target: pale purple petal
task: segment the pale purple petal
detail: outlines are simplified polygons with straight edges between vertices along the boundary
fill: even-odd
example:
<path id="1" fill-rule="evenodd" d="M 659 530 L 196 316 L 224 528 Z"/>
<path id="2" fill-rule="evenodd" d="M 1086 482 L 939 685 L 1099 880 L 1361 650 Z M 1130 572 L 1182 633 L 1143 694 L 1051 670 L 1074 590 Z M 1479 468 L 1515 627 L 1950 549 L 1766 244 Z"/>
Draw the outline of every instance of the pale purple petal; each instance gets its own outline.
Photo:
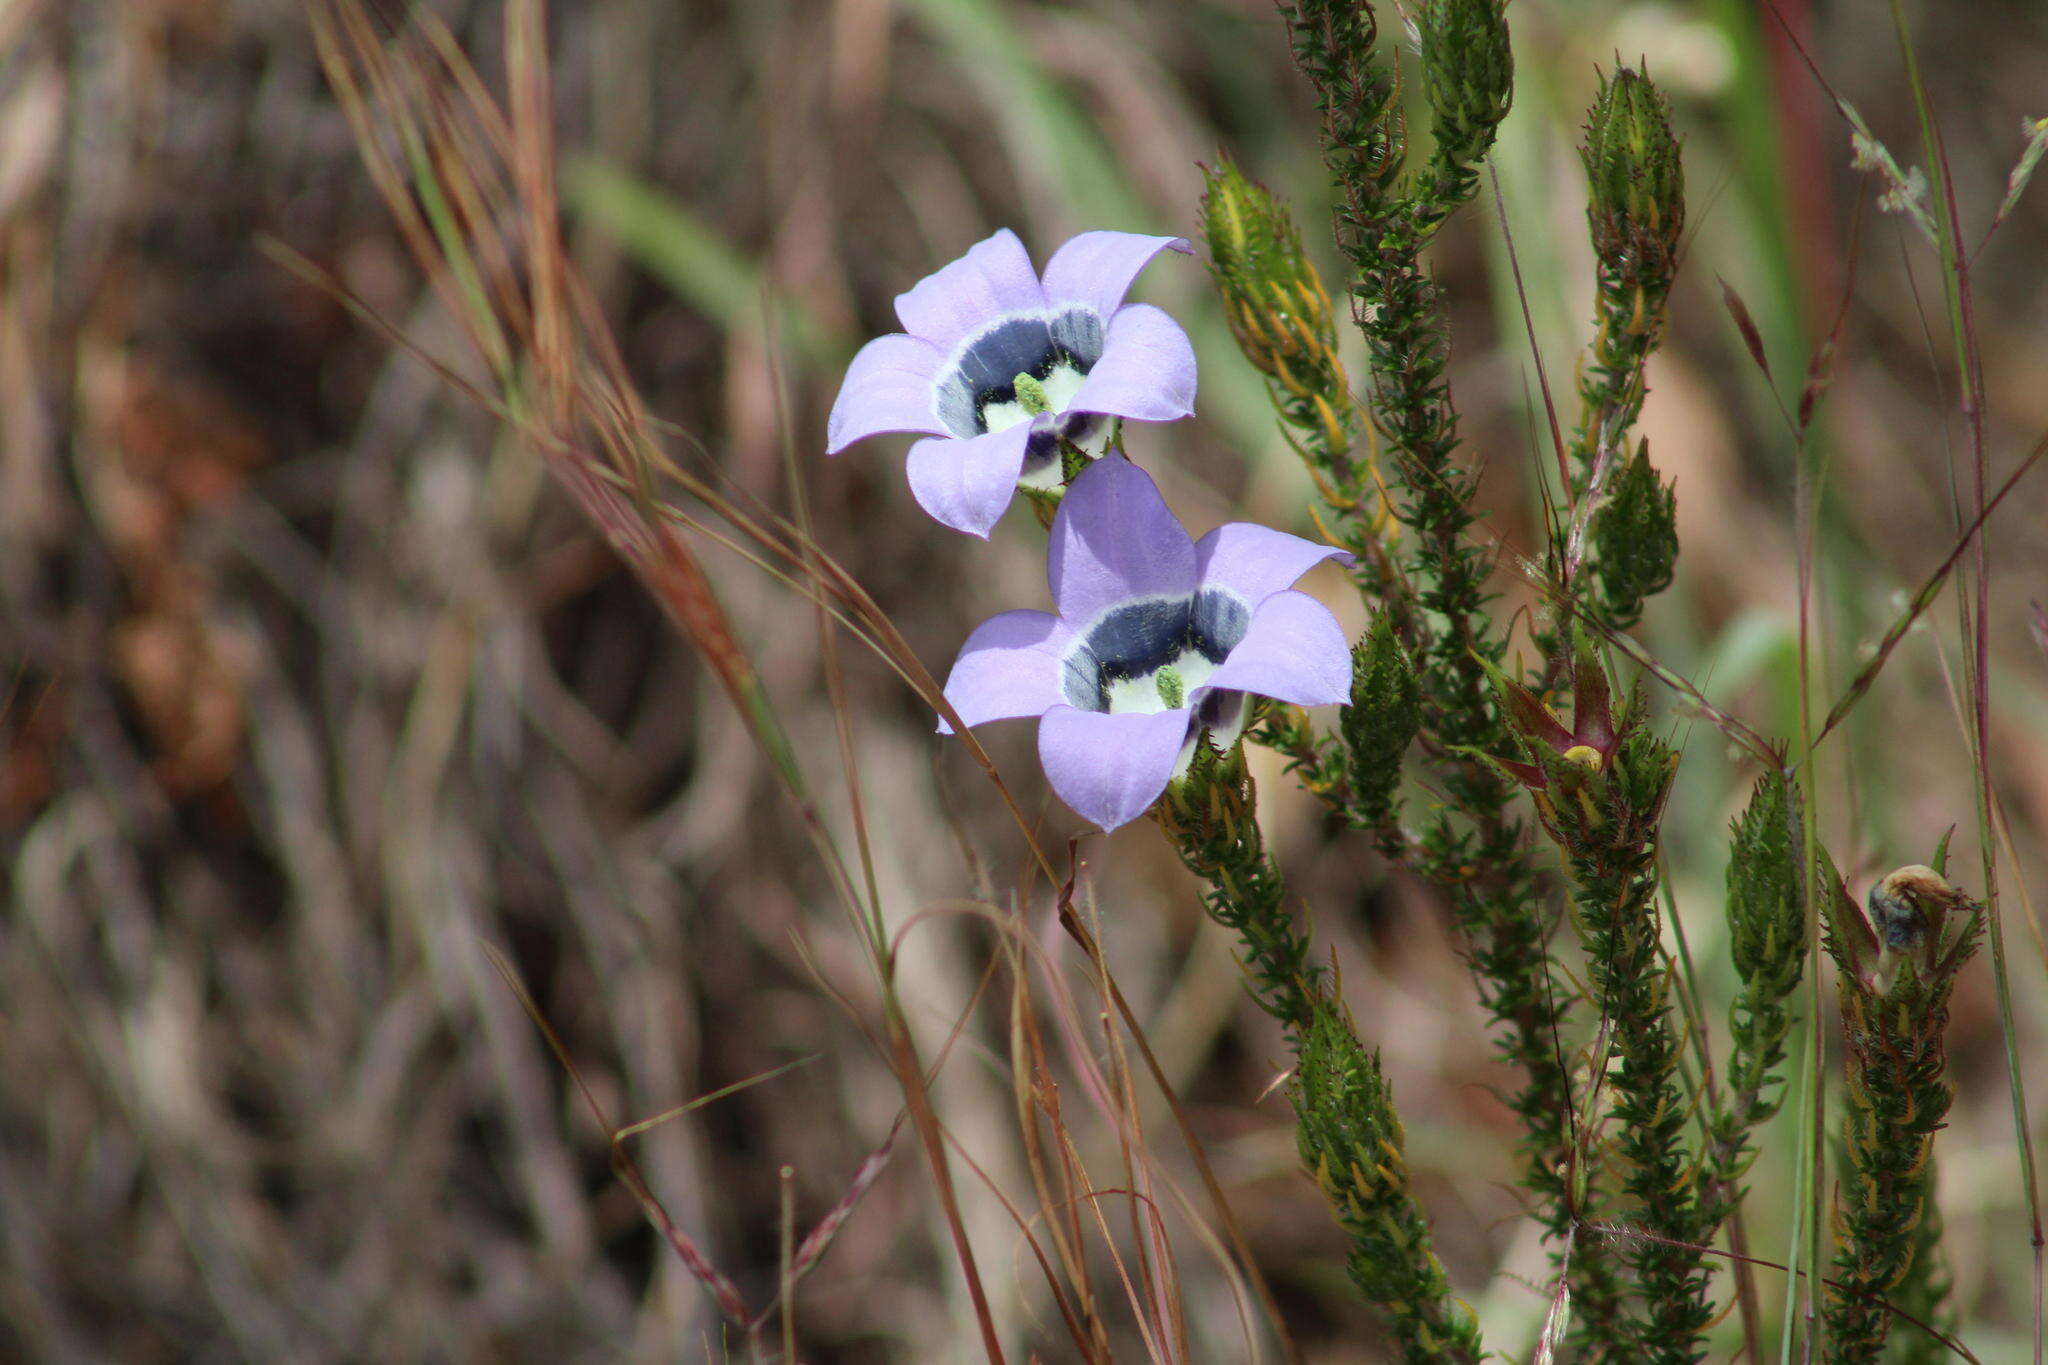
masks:
<path id="1" fill-rule="evenodd" d="M 1143 421 L 1173 421 L 1193 413 L 1196 393 L 1196 360 L 1187 334 L 1168 314 L 1149 304 L 1126 305 L 1112 316 L 1105 332 L 1103 353 L 1068 404 L 1069 410 L 1111 414 Z"/>
<path id="2" fill-rule="evenodd" d="M 925 278 L 895 300 L 895 309 L 906 330 L 947 352 L 968 335 L 1002 315 L 1043 310 L 1044 295 L 1025 248 L 1014 232 L 1005 228 L 970 248 L 963 256 Z"/>
<path id="3" fill-rule="evenodd" d="M 1230 523 L 1215 528 L 1195 544 L 1201 586 L 1226 589 L 1254 609 L 1274 593 L 1290 588 L 1309 569 L 1328 558 L 1348 563 L 1353 557 L 1346 551 L 1250 523 Z"/>
<path id="4" fill-rule="evenodd" d="M 828 454 L 836 454 L 857 441 L 876 434 L 892 432 L 942 433 L 946 430 L 936 415 L 934 404 L 935 377 L 945 358 L 933 344 L 910 335 L 890 334 L 870 340 L 852 360 L 828 421 Z"/>
<path id="5" fill-rule="evenodd" d="M 1052 595 L 1062 617 L 1078 627 L 1109 607 L 1135 597 L 1190 594 L 1197 584 L 1194 545 L 1165 503 L 1152 479 L 1123 457 L 1111 455 L 1095 461 L 1074 478 L 1055 515 L 1048 546 L 1048 577 Z"/>
<path id="6" fill-rule="evenodd" d="M 1066 704 L 1047 710 L 1038 731 L 1041 762 L 1055 792 L 1071 808 L 1107 833 L 1144 814 L 1165 790 L 1188 734 L 1191 712 L 1185 708 L 1152 713 L 1114 714 L 1079 710 Z"/>
<path id="7" fill-rule="evenodd" d="M 968 727 L 996 720 L 1040 716 L 1055 705 L 1065 704 L 1061 688 L 1062 653 L 1072 633 L 1052 614 L 1032 610 L 1013 610 L 996 615 L 977 627 L 963 645 L 942 690 Z M 951 725 L 941 718 L 939 733 L 951 733 Z"/>
<path id="8" fill-rule="evenodd" d="M 1332 613 L 1315 599 L 1296 591 L 1282 591 L 1269 597 L 1253 613 L 1245 635 L 1204 683 L 1205 690 L 1229 689 L 1248 692 L 1303 706 L 1348 702 L 1353 674 L 1350 646 Z"/>
<path id="9" fill-rule="evenodd" d="M 1191 246 L 1183 238 L 1150 236 L 1113 231 L 1091 231 L 1077 235 L 1058 249 L 1048 261 L 1043 278 L 1044 292 L 1049 304 L 1078 303 L 1091 307 L 1106 321 L 1119 308 L 1134 277 L 1163 249 L 1191 254 Z"/>
<path id="10" fill-rule="evenodd" d="M 911 446 L 906 469 L 916 501 L 935 519 L 952 528 L 985 539 L 1010 502 L 1024 462 L 1032 424 L 1023 421 L 1001 431 L 965 438 L 930 437 Z"/>

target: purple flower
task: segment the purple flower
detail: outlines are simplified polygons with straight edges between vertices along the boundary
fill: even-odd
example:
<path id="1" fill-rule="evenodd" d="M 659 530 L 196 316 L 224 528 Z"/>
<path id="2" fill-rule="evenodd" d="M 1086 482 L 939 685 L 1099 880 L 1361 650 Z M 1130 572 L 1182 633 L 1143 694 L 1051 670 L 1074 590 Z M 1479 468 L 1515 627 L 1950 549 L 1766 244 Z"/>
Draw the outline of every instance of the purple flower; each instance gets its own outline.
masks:
<path id="1" fill-rule="evenodd" d="M 942 524 L 985 538 L 1020 484 L 1056 488 L 1061 481 L 1060 436 L 1099 457 L 1118 418 L 1169 422 L 1191 414 L 1196 387 L 1195 355 L 1182 328 L 1159 308 L 1122 302 L 1134 276 L 1162 249 L 1190 252 L 1186 240 L 1097 230 L 1074 237 L 1054 253 L 1040 279 L 1016 234 L 1004 228 L 895 299 L 896 312 L 907 331 L 871 340 L 854 358 L 828 421 L 828 453 L 836 454 L 860 439 L 889 431 L 925 434 L 908 452 L 908 476 L 917 501 Z"/>
<path id="2" fill-rule="evenodd" d="M 943 691 L 968 726 L 1005 718 L 1040 717 L 1039 754 L 1054 789 L 1069 806 L 1107 831 L 1144 814 L 1185 767 L 1204 728 L 1226 747 L 1242 732 L 1251 693 L 1305 706 L 1343 702 L 1350 696 L 1352 654 L 1331 611 L 1291 586 L 1311 566 L 1346 552 L 1258 526 L 1232 522 L 1192 542 L 1149 477 L 1119 455 L 1093 463 L 1072 482 L 1051 527 L 1047 576 L 1058 613 L 1014 610 L 988 619 L 964 643 Z"/>

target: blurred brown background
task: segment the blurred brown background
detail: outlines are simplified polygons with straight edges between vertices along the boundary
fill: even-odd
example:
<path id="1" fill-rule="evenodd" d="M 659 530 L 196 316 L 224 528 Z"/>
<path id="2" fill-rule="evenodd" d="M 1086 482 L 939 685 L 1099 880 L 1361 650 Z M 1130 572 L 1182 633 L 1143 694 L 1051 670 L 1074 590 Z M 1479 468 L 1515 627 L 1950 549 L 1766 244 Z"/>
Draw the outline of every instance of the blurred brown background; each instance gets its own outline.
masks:
<path id="1" fill-rule="evenodd" d="M 0 7 L 0 1135 L 0 1358 L 30 1360 L 723 1360 L 748 1353 L 609 1169 L 606 1142 L 485 950 L 508 958 L 615 1121 L 644 1117 L 795 1060 L 803 1064 L 636 1139 L 647 1184 L 753 1305 L 775 1292 L 785 1166 L 799 1233 L 839 1200 L 903 1099 L 856 1023 L 873 1021 L 873 976 L 754 746 L 693 656 L 516 440 L 325 295 L 258 252 L 263 236 L 303 253 L 431 351 L 460 349 L 373 193 L 292 0 L 18 0 Z M 822 419 L 854 346 L 893 325 L 889 298 L 999 225 L 1016 226 L 1039 259 L 1081 227 L 1193 232 L 1201 161 L 1223 148 L 1293 199 L 1326 257 L 1313 115 L 1267 0 L 685 0 L 555 4 L 551 25 L 571 239 L 647 398 L 740 493 L 785 507 L 780 445 L 793 436 L 824 545 L 861 579 L 936 671 L 983 615 L 1043 601 L 1039 541 L 1022 511 L 985 548 L 922 519 L 887 438 L 825 463 Z M 1955 539 L 1950 486 L 1964 458 L 1934 257 L 1851 166 L 1845 126 L 1751 4 L 1518 1 L 1519 96 L 1496 162 L 1550 379 L 1567 391 L 1591 291 L 1574 136 L 1599 65 L 1642 56 L 1678 102 L 1696 232 L 1643 430 L 1680 495 L 1681 575 L 1643 630 L 1658 654 L 1767 733 L 1791 734 L 1796 708 L 1794 444 L 1718 300 L 1723 279 L 1757 315 L 1785 401 L 1851 287 L 1813 470 L 1823 489 L 1813 533 L 1825 702 Z M 1269 779 L 1270 828 L 1390 1072 L 1450 1273 L 1512 1355 L 1534 1340 L 1546 1261 L 1515 1205 L 1511 1132 L 1470 988 L 1434 902 Z M 1279 1042 L 1154 829 L 1083 843 L 1113 962 L 1309 1359 L 1378 1360 L 1377 1337 L 1341 1277 L 1341 1239 L 1294 1161 Z M 966 1015 L 936 1094 L 959 1151 L 1027 1206 L 1001 1014 L 972 999 L 998 937 L 971 905 L 1022 903 L 1055 972 L 1077 971 L 994 795 L 895 677 L 853 652 L 846 679 L 887 919 L 907 929 L 899 984 L 931 1056 Z M 1826 760 L 1826 830 L 1856 889 L 1960 823 L 1958 867 L 1975 887 L 1970 760 L 1951 694 L 1958 639 L 1946 601 L 1903 648 Z M 976 1359 L 959 1280 L 918 1153 L 904 1140 L 796 1298 L 798 1353 L 816 1362 Z M 2043 1097 L 2044 957 L 2030 902 L 2048 799 L 2048 665 L 2026 614 L 2047 593 L 2048 491 L 2030 481 L 1993 522 L 1994 775 L 2018 855 L 2001 872 L 2030 1101 Z M 2024 1218 L 1998 1018 L 1981 970 L 1960 999 L 1952 1036 L 1960 1095 L 1940 1170 L 1964 1333 L 1983 1359 L 2017 1359 L 2028 1317 Z M 1164 260 L 1138 289 L 1188 321 L 1204 370 L 1200 419 L 1131 439 L 1194 530 L 1235 515 L 1305 530 L 1306 490 L 1191 261 Z M 1455 380 L 1506 560 L 1535 548 L 1535 376 L 1493 206 L 1482 200 L 1446 233 L 1436 263 L 1455 304 Z M 1983 232 L 2048 86 L 2048 23 L 2037 3 L 1908 4 L 1972 242 Z M 1996 477 L 2048 427 L 2048 188 L 2034 191 L 1976 260 Z M 840 790 L 812 610 L 709 546 L 705 556 L 822 791 Z M 1689 751 L 1668 842 L 1693 954 L 1718 963 L 1721 833 L 1749 777 L 1709 728 L 1671 709 Z M 1886 4 L 1783 4 L 1832 84 L 1906 161 L 1919 139 Z M 1202 1230 L 1210 1225 L 1177 1137 L 1147 1112 L 1160 1178 L 1188 1194 L 1170 1213 L 1196 1360 L 1275 1358 Z M 983 1270 L 1012 1343 L 1064 1358 L 1039 1276 L 1002 1204 L 955 1164 Z M 1780 1124 L 1753 1203 L 1759 1253 L 1778 1258 L 1791 1126 Z M 492 0 L 432 4 L 494 81 L 504 15 Z M 1018 792 L 1042 799 L 1027 725 L 990 736 Z M 1076 1136 L 1111 1171 L 1116 1147 L 1083 1113 Z M 1504 568 L 1505 611 L 1529 596 Z"/>

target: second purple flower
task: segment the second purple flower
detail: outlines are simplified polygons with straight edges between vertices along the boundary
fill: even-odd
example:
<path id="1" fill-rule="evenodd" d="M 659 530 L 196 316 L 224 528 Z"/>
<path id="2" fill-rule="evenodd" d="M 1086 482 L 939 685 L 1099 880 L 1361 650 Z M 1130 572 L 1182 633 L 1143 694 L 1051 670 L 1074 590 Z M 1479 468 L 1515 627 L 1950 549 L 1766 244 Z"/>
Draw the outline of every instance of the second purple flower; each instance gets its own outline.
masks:
<path id="1" fill-rule="evenodd" d="M 1027 610 L 1000 613 L 980 626 L 964 644 L 943 691 L 966 725 L 1007 718 L 1040 717 L 1039 755 L 1053 788 L 1072 809 L 1108 831 L 1143 815 L 1189 761 L 1204 730 L 1226 748 L 1243 729 L 1251 693 L 1302 706 L 1348 701 L 1352 652 L 1330 610 L 1290 585 L 1318 562 L 1349 557 L 1343 551 L 1252 524 L 1232 522 L 1192 541 L 1145 473 L 1116 455 L 1089 466 L 1072 483 L 1051 527 L 1047 576 L 1058 614 Z"/>

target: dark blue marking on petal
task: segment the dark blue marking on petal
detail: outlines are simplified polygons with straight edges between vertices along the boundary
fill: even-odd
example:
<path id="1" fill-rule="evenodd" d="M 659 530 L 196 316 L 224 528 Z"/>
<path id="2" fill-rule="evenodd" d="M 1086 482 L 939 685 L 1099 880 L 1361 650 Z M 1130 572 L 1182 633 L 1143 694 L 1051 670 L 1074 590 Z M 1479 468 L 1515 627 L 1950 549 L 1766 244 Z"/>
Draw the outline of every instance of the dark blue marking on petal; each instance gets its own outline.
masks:
<path id="1" fill-rule="evenodd" d="M 1109 687 L 1119 680 L 1148 675 L 1181 655 L 1191 634 L 1190 601 L 1186 598 L 1140 598 L 1110 609 L 1086 634 L 1066 658 L 1063 673 L 1063 689 L 1070 703 L 1083 710 L 1107 711 Z"/>
<path id="2" fill-rule="evenodd" d="M 1226 689 L 1217 689 L 1209 692 L 1203 697 L 1191 719 L 1191 727 L 1220 731 L 1234 731 L 1242 722 L 1242 714 L 1247 694 L 1241 691 Z"/>
<path id="3" fill-rule="evenodd" d="M 1202 589 L 1195 595 L 1192 606 L 1193 645 L 1213 664 L 1218 663 L 1242 641 L 1249 628 L 1251 612 L 1246 603 L 1235 594 L 1222 589 L 1212 587 Z"/>
<path id="4" fill-rule="evenodd" d="M 1088 373 L 1100 359 L 1104 348 L 1104 321 L 1093 309 L 1075 308 L 1057 315 L 1050 320 L 1048 329 L 1051 340 L 1070 355 L 1083 375 Z"/>
<path id="5" fill-rule="evenodd" d="M 1068 702 L 1081 710 L 1107 711 L 1111 686 L 1127 679 L 1148 677 L 1192 650 L 1216 665 L 1246 636 L 1251 610 L 1236 595 L 1210 587 L 1189 598 L 1140 598 L 1112 608 L 1087 631 L 1063 660 L 1062 691 Z"/>
<path id="6" fill-rule="evenodd" d="M 1023 471 L 1026 475 L 1044 469 L 1058 458 L 1059 440 L 1062 436 L 1068 441 L 1084 448 L 1113 419 L 1099 414 L 1068 412 L 1035 424 L 1029 438 Z"/>
<path id="7" fill-rule="evenodd" d="M 1101 679 L 1099 665 L 1084 643 L 1071 650 L 1063 661 L 1061 685 L 1063 694 L 1068 703 L 1078 709 L 1099 712 L 1107 710 L 1106 690 Z"/>
<path id="8" fill-rule="evenodd" d="M 964 439 L 987 431 L 983 410 L 990 405 L 1015 402 L 1015 376 L 1024 373 L 1043 381 L 1064 364 L 1085 376 L 1102 356 L 1104 331 L 1101 319 L 1090 309 L 1071 309 L 1050 318 L 1039 314 L 1021 314 L 1000 319 L 967 343 L 948 372 L 939 379 L 935 413 L 953 434 Z"/>

